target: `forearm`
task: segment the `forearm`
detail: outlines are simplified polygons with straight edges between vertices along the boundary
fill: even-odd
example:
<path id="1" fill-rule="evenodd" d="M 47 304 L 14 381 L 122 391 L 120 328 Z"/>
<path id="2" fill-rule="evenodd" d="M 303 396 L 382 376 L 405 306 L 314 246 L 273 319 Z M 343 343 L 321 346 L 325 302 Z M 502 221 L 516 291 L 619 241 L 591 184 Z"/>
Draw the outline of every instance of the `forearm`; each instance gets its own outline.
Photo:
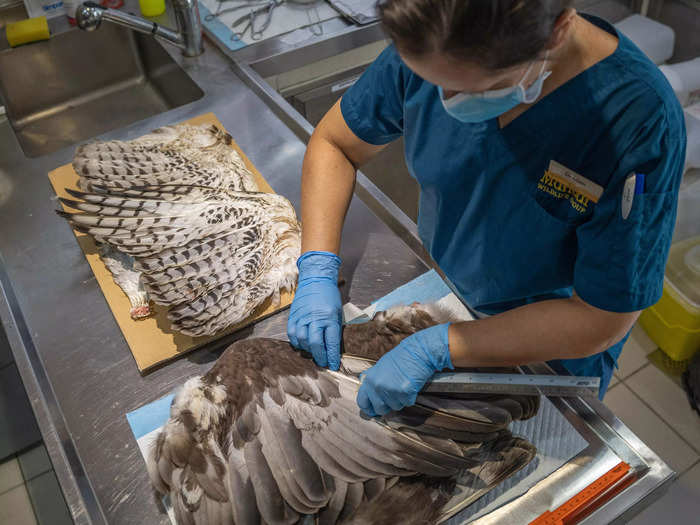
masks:
<path id="1" fill-rule="evenodd" d="M 638 317 L 638 312 L 618 314 L 597 309 L 585 303 L 577 297 L 566 299 L 549 300 L 528 305 L 484 319 L 450 325 L 449 335 L 450 353 L 453 365 L 459 367 L 520 365 L 556 359 L 583 358 L 605 350 L 621 340 Z"/>
<path id="2" fill-rule="evenodd" d="M 313 250 L 329 251 L 337 254 L 339 250 L 342 226 L 352 196 L 355 178 L 355 168 L 340 148 L 334 144 L 321 133 L 314 133 L 310 140 L 304 160 L 302 175 L 302 252 Z"/>

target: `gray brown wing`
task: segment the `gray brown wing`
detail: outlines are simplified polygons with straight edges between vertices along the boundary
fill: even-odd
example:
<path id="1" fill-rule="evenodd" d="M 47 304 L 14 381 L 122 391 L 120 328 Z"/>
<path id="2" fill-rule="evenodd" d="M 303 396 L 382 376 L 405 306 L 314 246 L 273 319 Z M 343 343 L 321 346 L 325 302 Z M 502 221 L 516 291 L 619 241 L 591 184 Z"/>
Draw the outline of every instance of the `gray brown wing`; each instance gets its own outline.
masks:
<path id="1" fill-rule="evenodd" d="M 248 471 L 258 473 L 254 487 L 259 512 L 266 523 L 282 523 L 281 517 L 316 513 L 328 507 L 324 514 L 328 522 L 331 516 L 352 515 L 362 501 L 372 500 L 384 492 L 388 479 L 410 477 L 419 474 L 438 477 L 451 477 L 462 471 L 478 468 L 494 456 L 491 447 L 483 443 L 458 443 L 444 435 L 456 426 L 454 415 L 436 416 L 432 422 L 437 428 L 449 418 L 452 428 L 444 430 L 443 436 L 431 436 L 407 425 L 395 429 L 384 420 L 364 418 L 355 402 L 358 384 L 354 379 L 322 370 L 316 378 L 296 377 L 291 382 L 281 381 L 265 390 L 258 402 L 247 405 L 247 424 L 232 426 L 231 443 L 243 443 L 244 451 L 251 447 L 257 452 L 246 456 Z M 462 428 L 469 428 L 469 421 L 463 419 Z"/>
<path id="2" fill-rule="evenodd" d="M 405 421 L 399 427 L 386 419 L 369 419 L 362 415 L 355 401 L 359 384 L 355 379 L 342 374 L 318 369 L 311 360 L 300 357 L 286 342 L 269 340 L 246 340 L 231 346 L 203 379 L 189 383 L 175 399 L 170 419 L 149 460 L 149 471 L 156 487 L 181 501 L 174 507 L 184 523 L 215 511 L 219 517 L 223 485 L 235 523 L 294 523 L 300 516 L 321 511 L 322 522 L 329 523 L 352 516 L 363 503 L 378 498 L 402 479 L 419 475 L 449 479 L 464 471 L 470 471 L 484 483 L 495 477 L 483 470 L 486 462 L 498 460 L 490 443 L 463 443 L 449 437 L 450 431 L 459 438 L 464 430 L 486 437 L 490 418 L 495 412 L 474 405 L 468 416 L 458 421 L 458 416 L 436 412 L 426 419 L 432 427 L 443 429 L 435 434 L 424 433 L 426 421 L 413 425 Z M 502 418 L 489 423 L 503 436 L 508 436 Z"/>

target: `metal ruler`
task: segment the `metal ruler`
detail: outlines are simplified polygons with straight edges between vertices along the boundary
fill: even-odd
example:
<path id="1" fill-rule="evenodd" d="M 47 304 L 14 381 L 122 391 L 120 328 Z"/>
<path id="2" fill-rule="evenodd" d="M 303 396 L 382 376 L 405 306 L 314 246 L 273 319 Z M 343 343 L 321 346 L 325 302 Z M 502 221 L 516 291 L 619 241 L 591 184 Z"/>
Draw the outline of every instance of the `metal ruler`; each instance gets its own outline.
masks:
<path id="1" fill-rule="evenodd" d="M 542 375 L 486 373 L 448 372 L 435 374 L 422 390 L 423 393 L 464 393 L 541 395 L 564 397 L 599 397 L 600 377 L 563 376 L 546 374 Z"/>

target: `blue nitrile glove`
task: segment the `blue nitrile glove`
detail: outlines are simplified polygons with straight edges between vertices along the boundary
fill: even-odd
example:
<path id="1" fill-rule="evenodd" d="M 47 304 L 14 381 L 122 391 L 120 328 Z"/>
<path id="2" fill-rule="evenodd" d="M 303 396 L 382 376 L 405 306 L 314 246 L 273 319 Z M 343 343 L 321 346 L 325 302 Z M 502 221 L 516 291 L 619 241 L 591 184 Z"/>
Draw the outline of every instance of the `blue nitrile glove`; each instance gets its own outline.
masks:
<path id="1" fill-rule="evenodd" d="M 376 364 L 362 374 L 362 381 L 357 398 L 357 405 L 369 416 L 382 415 L 414 404 L 418 394 L 433 374 L 446 368 L 453 369 L 450 357 L 448 335 L 449 322 L 422 330 L 406 338 L 396 347 L 379 359 Z"/>
<path id="2" fill-rule="evenodd" d="M 342 308 L 340 294 L 338 288 L 338 270 L 342 260 L 333 253 L 321 251 L 311 251 L 303 254 L 297 261 L 299 271 L 298 284 L 288 320 L 287 331 L 289 340 L 292 345 L 312 353 L 315 362 L 320 366 L 338 370 L 340 365 L 340 351 L 342 316 Z"/>

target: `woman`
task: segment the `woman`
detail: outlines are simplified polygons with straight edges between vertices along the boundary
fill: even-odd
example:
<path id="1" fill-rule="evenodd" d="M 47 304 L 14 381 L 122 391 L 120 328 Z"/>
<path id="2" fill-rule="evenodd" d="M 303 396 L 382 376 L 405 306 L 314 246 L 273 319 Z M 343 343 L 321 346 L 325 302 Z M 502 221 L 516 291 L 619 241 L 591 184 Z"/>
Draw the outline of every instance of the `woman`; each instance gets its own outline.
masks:
<path id="1" fill-rule="evenodd" d="M 303 240 L 298 289 L 290 314 L 288 332 L 291 343 L 311 351 L 318 365 L 338 369 L 341 303 L 336 285 L 341 229 L 353 188 L 355 170 L 401 134 L 405 137 L 407 166 L 421 186 L 418 230 L 427 249 L 473 310 L 486 315 L 473 322 L 436 326 L 408 337 L 367 372 L 358 395 L 358 405 L 372 416 L 413 404 L 417 394 L 434 372 L 455 367 L 518 365 L 548 360 L 574 374 L 600 376 L 602 399 L 623 344 L 640 311 L 660 299 L 685 151 L 682 111 L 662 74 L 631 41 L 599 18 L 577 14 L 565 0 L 386 0 L 379 6 L 382 22 L 393 42 L 323 119 L 311 137 L 303 167 L 302 196 Z"/>

